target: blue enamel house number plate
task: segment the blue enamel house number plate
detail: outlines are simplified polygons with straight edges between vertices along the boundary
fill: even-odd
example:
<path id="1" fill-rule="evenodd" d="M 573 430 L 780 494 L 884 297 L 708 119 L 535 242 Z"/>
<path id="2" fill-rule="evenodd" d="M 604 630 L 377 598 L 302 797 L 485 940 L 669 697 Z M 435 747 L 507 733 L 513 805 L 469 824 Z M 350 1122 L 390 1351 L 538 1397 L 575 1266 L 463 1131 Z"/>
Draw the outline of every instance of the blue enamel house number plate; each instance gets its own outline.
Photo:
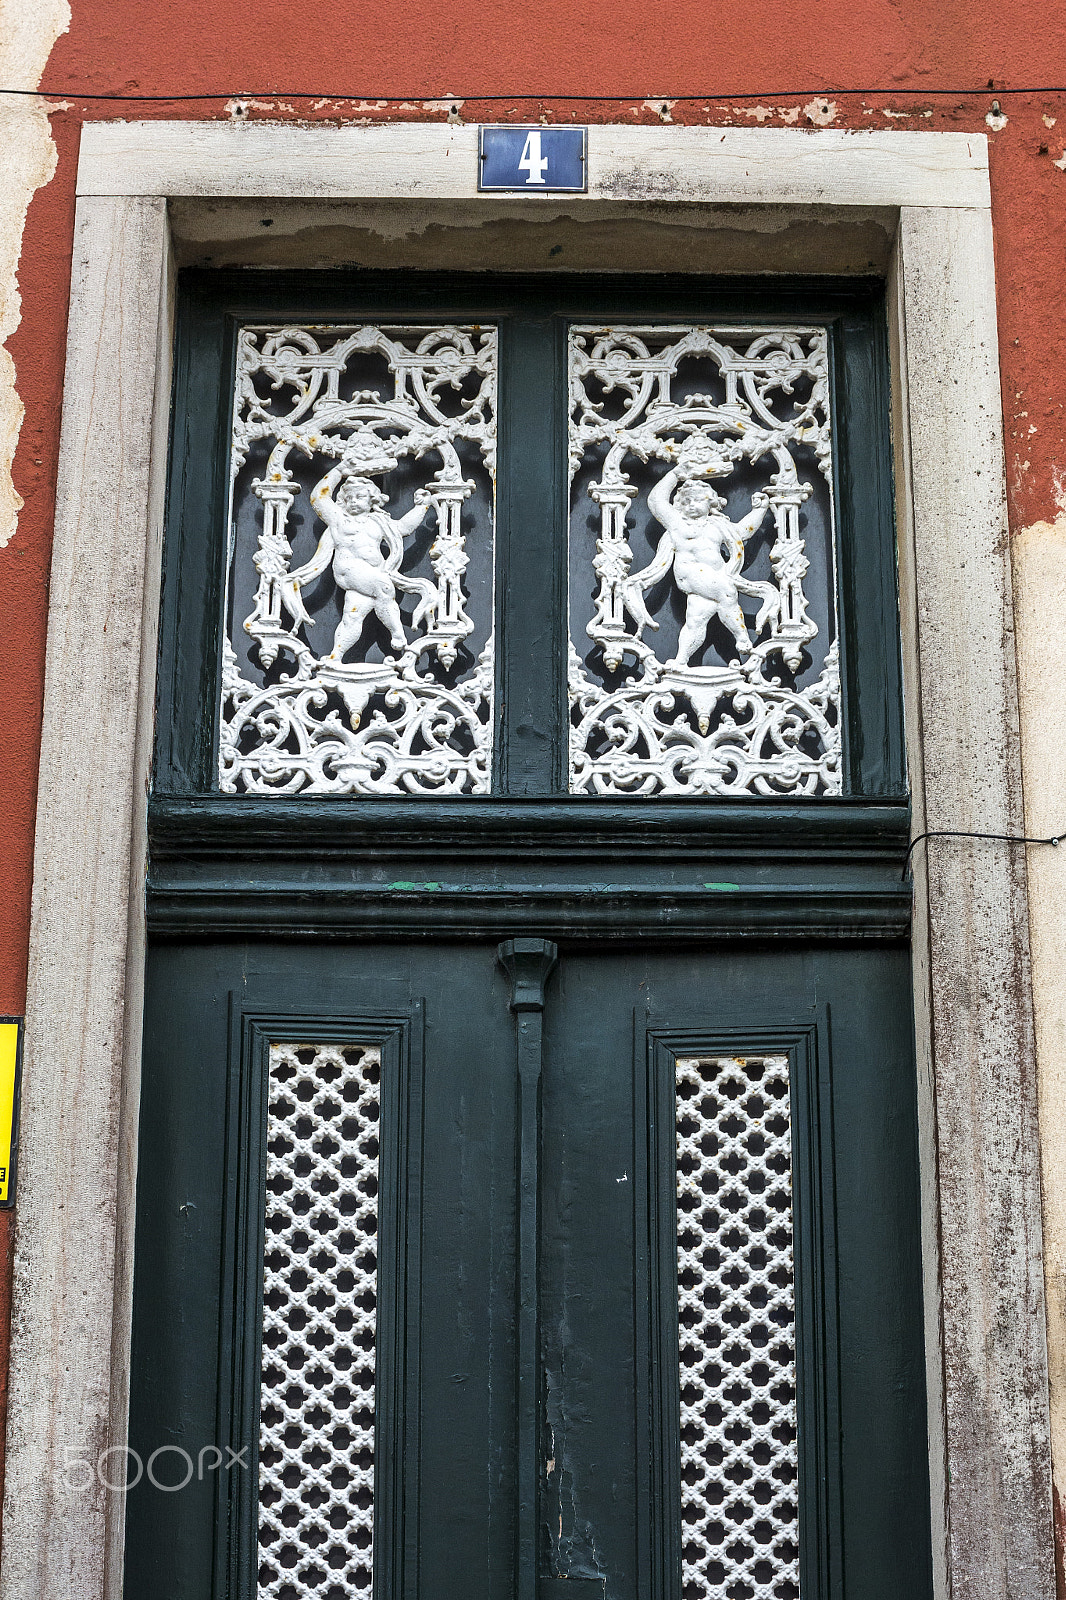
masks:
<path id="1" fill-rule="evenodd" d="M 574 126 L 562 127 L 496 125 L 480 127 L 478 190 L 535 193 L 566 191 L 584 192 L 587 188 L 587 128 Z"/>

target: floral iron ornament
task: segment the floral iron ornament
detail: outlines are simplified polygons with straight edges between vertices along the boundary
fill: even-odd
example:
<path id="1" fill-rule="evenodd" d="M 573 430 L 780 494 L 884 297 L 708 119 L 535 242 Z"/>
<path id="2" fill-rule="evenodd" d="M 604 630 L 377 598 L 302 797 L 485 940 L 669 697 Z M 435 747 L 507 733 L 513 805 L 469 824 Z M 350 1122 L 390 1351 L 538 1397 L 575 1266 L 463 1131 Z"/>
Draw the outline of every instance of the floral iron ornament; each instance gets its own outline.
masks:
<path id="1" fill-rule="evenodd" d="M 219 768 L 221 789 L 227 793 L 448 795 L 488 791 L 492 721 L 492 490 L 495 461 L 496 334 L 494 329 L 360 326 L 244 328 L 239 340 L 233 432 L 228 631 L 224 644 Z M 465 506 L 472 496 L 480 500 L 481 562 L 488 594 L 481 631 L 468 609 Z M 378 480 L 408 482 L 415 462 L 439 463 L 412 492 L 412 507 L 399 517 L 389 514 L 390 495 Z M 305 535 L 312 517 L 318 534 L 313 554 L 294 566 L 292 538 Z M 409 550 L 429 519 L 433 533 L 419 573 Z M 254 584 L 251 610 L 235 628 L 242 588 Z M 413 599 L 413 612 L 406 619 L 400 607 Z"/>
<path id="2" fill-rule="evenodd" d="M 573 639 L 570 662 L 571 790 L 605 795 L 770 796 L 833 794 L 841 790 L 840 687 L 836 632 L 827 339 L 825 329 L 574 328 L 570 334 L 571 600 Z M 812 566 L 803 532 L 814 510 L 820 533 L 817 608 L 804 583 Z M 643 523 L 657 540 L 651 561 L 636 572 L 629 532 Z M 663 660 L 646 638 L 674 619 L 678 627 L 676 649 Z M 742 501 L 742 515 L 732 518 L 717 482 Z M 596 585 L 591 619 L 580 610 L 591 577 Z M 582 630 L 594 647 L 583 659 L 577 647 Z M 596 523 L 595 555 L 585 549 L 591 524 Z"/>

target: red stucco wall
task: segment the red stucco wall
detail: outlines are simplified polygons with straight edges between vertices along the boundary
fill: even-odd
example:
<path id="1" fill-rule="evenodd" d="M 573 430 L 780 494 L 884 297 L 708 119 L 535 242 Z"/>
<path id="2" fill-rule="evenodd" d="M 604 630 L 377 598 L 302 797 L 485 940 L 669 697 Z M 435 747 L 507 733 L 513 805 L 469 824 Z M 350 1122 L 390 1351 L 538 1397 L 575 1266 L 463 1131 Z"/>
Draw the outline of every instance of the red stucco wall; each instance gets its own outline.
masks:
<path id="1" fill-rule="evenodd" d="M 1057 515 L 1066 462 L 1066 86 L 1066 44 L 1066 7 L 1027 0 L 982 9 L 966 0 L 766 0 L 747 9 L 700 0 L 480 0 L 476 3 L 377 0 L 318 7 L 208 0 L 72 0 L 73 22 L 54 50 L 42 82 L 66 107 L 51 118 L 60 158 L 57 175 L 31 202 L 19 275 L 24 318 L 9 344 L 26 413 L 15 465 L 15 486 L 25 501 L 17 535 L 0 553 L 1 635 L 5 707 L 0 799 L 5 845 L 0 862 L 0 1012 L 19 1013 L 24 1005 L 38 735 L 78 137 L 82 118 L 226 116 L 224 100 L 112 104 L 79 99 L 84 93 L 282 95 L 250 114 L 334 119 L 354 114 L 355 98 L 409 102 L 380 109 L 379 116 L 442 117 L 419 102 L 457 95 L 469 120 L 654 121 L 661 97 L 698 96 L 672 107 L 673 121 L 747 126 L 809 121 L 803 108 L 815 98 L 835 108 L 834 126 L 972 130 L 990 134 L 1011 529 Z M 0 1215 L 0 1340 L 6 1339 L 11 1222 Z M 297 93 L 352 96 L 348 103 L 285 100 Z M 985 123 L 995 98 L 1009 120 L 994 130 Z"/>

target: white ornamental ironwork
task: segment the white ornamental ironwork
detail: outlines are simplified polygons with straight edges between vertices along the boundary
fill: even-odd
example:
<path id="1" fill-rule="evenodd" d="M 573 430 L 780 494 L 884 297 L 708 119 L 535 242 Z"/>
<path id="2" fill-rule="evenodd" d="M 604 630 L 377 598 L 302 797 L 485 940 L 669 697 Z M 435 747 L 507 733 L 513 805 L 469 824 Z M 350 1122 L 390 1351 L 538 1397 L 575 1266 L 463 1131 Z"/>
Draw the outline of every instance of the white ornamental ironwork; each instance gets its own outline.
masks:
<path id="1" fill-rule="evenodd" d="M 680 1058 L 676 1063 L 676 1095 L 682 1547 L 682 1590 L 686 1600 L 798 1600 L 798 1477 L 794 1257 L 788 1056 Z"/>
<path id="2" fill-rule="evenodd" d="M 488 634 L 466 674 L 454 671 L 461 647 L 476 629 L 467 610 L 464 504 L 479 486 L 464 472 L 463 441 L 487 469 L 486 496 L 495 473 L 497 336 L 493 327 L 361 326 L 242 328 L 238 346 L 231 474 L 235 487 L 253 450 L 266 461 L 248 487 L 262 504 L 252 609 L 239 623 L 253 644 L 243 671 L 231 636 L 224 639 L 219 764 L 220 786 L 225 793 L 453 795 L 488 791 L 492 732 L 492 639 Z M 323 468 L 308 496 L 320 533 L 313 556 L 294 567 L 289 514 L 303 489 L 292 468 L 304 458 Z M 333 581 L 326 603 L 343 602 L 330 650 L 317 656 L 303 634 L 313 623 L 306 590 L 329 570 Z M 403 462 L 428 458 L 425 476 L 404 516 L 392 516 L 380 482 Z M 436 526 L 429 552 L 432 578 L 405 569 L 405 544 L 431 514 Z M 227 608 L 237 625 L 242 596 L 234 565 L 236 497 L 231 489 L 231 554 Z M 392 653 L 370 661 L 363 630 L 372 616 L 385 627 Z M 371 388 L 353 388 L 374 358 L 388 377 Z M 406 595 L 416 600 L 409 623 L 399 610 Z"/>
<path id="3" fill-rule="evenodd" d="M 267 1139 L 259 1463 L 258 1600 L 330 1600 L 337 1594 L 370 1597 L 373 1585 L 373 1554 L 378 1218 L 381 1058 L 377 1045 L 276 1043 L 270 1045 Z"/>
<path id="4" fill-rule="evenodd" d="M 601 795 L 770 796 L 833 794 L 841 791 L 840 679 L 835 628 L 835 582 L 831 556 L 826 600 L 832 636 L 818 630 L 803 583 L 809 568 L 800 509 L 815 491 L 801 478 L 796 457 L 801 450 L 822 477 L 832 544 L 832 482 L 827 335 L 824 328 L 573 327 L 569 343 L 571 484 L 590 460 L 601 475 L 586 490 L 600 510 L 593 573 L 570 562 L 573 597 L 598 584 L 590 618 L 575 616 L 600 653 L 587 661 L 570 645 L 571 790 Z M 661 583 L 685 606 L 676 655 L 662 661 L 644 635 L 660 625 L 648 607 L 648 592 Z M 653 561 L 635 573 L 628 534 L 641 504 L 637 462 L 659 474 L 646 493 L 646 511 L 660 531 Z M 731 521 L 715 485 L 745 466 L 761 479 L 743 516 Z M 748 545 L 764 526 L 772 527 L 768 580 L 751 576 Z M 730 641 L 721 664 L 694 664 L 714 623 L 717 639 Z M 586 514 L 583 494 L 576 498 L 571 513 Z"/>

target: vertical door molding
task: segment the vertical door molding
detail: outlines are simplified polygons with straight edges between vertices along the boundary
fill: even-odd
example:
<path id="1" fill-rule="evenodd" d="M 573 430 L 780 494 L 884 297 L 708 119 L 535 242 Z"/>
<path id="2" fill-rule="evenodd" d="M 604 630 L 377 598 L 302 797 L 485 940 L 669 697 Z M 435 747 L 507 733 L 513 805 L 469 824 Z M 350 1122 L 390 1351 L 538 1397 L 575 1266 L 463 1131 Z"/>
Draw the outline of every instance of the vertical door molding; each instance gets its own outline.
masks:
<path id="1" fill-rule="evenodd" d="M 498 946 L 498 959 L 512 984 L 510 1005 L 516 1019 L 516 1056 L 518 1123 L 518 1158 L 516 1264 L 516 1382 L 517 1478 L 515 1600 L 537 1600 L 538 1487 L 542 1471 L 540 1419 L 539 1308 L 540 1169 L 544 990 L 557 958 L 557 945 L 545 939 L 509 939 Z"/>
<path id="2" fill-rule="evenodd" d="M 163 488 L 170 395 L 169 250 L 165 200 L 130 197 L 78 199 L 50 595 L 31 927 L 17 1224 L 1 1595 L 7 1600 L 118 1593 L 121 1579 L 123 1494 L 107 1492 L 96 1467 L 105 1449 L 102 1476 L 122 1482 L 126 1423 L 144 934 L 145 798 L 151 749 Z"/>
<path id="3" fill-rule="evenodd" d="M 944 1586 L 958 1600 L 1053 1596 L 1049 1422 L 1035 1066 L 1024 853 L 1001 843 L 954 838 L 926 841 L 915 850 L 913 948 L 926 1236 L 926 1299 L 934 1516 L 943 1518 Z M 1024 832 L 991 218 L 988 210 L 902 208 L 895 269 L 896 441 L 908 747 L 914 810 L 913 834 L 940 827 L 997 834 Z M 945 1432 L 940 1453 L 934 1434 L 938 1416 Z M 931 1370 L 940 1345 L 942 1385 Z"/>
<path id="4" fill-rule="evenodd" d="M 215 196 L 195 225 L 225 235 L 234 194 L 336 202 L 398 196 L 416 212 L 429 199 L 496 216 L 491 198 L 476 195 L 476 131 L 433 125 L 330 129 L 157 122 L 84 127 L 52 580 L 31 939 L 1 1600 L 117 1600 L 121 1590 L 122 1494 L 107 1495 L 94 1471 L 103 1449 L 124 1444 L 143 949 L 144 788 L 150 746 L 170 351 L 168 198 Z M 597 204 L 649 203 L 766 208 L 757 270 L 791 270 L 780 207 L 802 205 L 812 221 L 888 208 L 899 218 L 894 286 L 897 469 L 906 687 L 915 826 L 1019 832 L 1022 816 L 986 141 L 978 134 L 602 127 L 590 141 L 590 191 L 577 214 L 595 218 Z M 954 839 L 920 846 L 915 873 L 915 997 L 923 1136 L 934 1526 L 939 1594 L 961 1600 L 1050 1600 L 1054 1582 L 1036 1112 L 1024 862 L 1010 847 Z M 84 1461 L 82 1491 L 64 1488 L 64 1463 Z"/>

